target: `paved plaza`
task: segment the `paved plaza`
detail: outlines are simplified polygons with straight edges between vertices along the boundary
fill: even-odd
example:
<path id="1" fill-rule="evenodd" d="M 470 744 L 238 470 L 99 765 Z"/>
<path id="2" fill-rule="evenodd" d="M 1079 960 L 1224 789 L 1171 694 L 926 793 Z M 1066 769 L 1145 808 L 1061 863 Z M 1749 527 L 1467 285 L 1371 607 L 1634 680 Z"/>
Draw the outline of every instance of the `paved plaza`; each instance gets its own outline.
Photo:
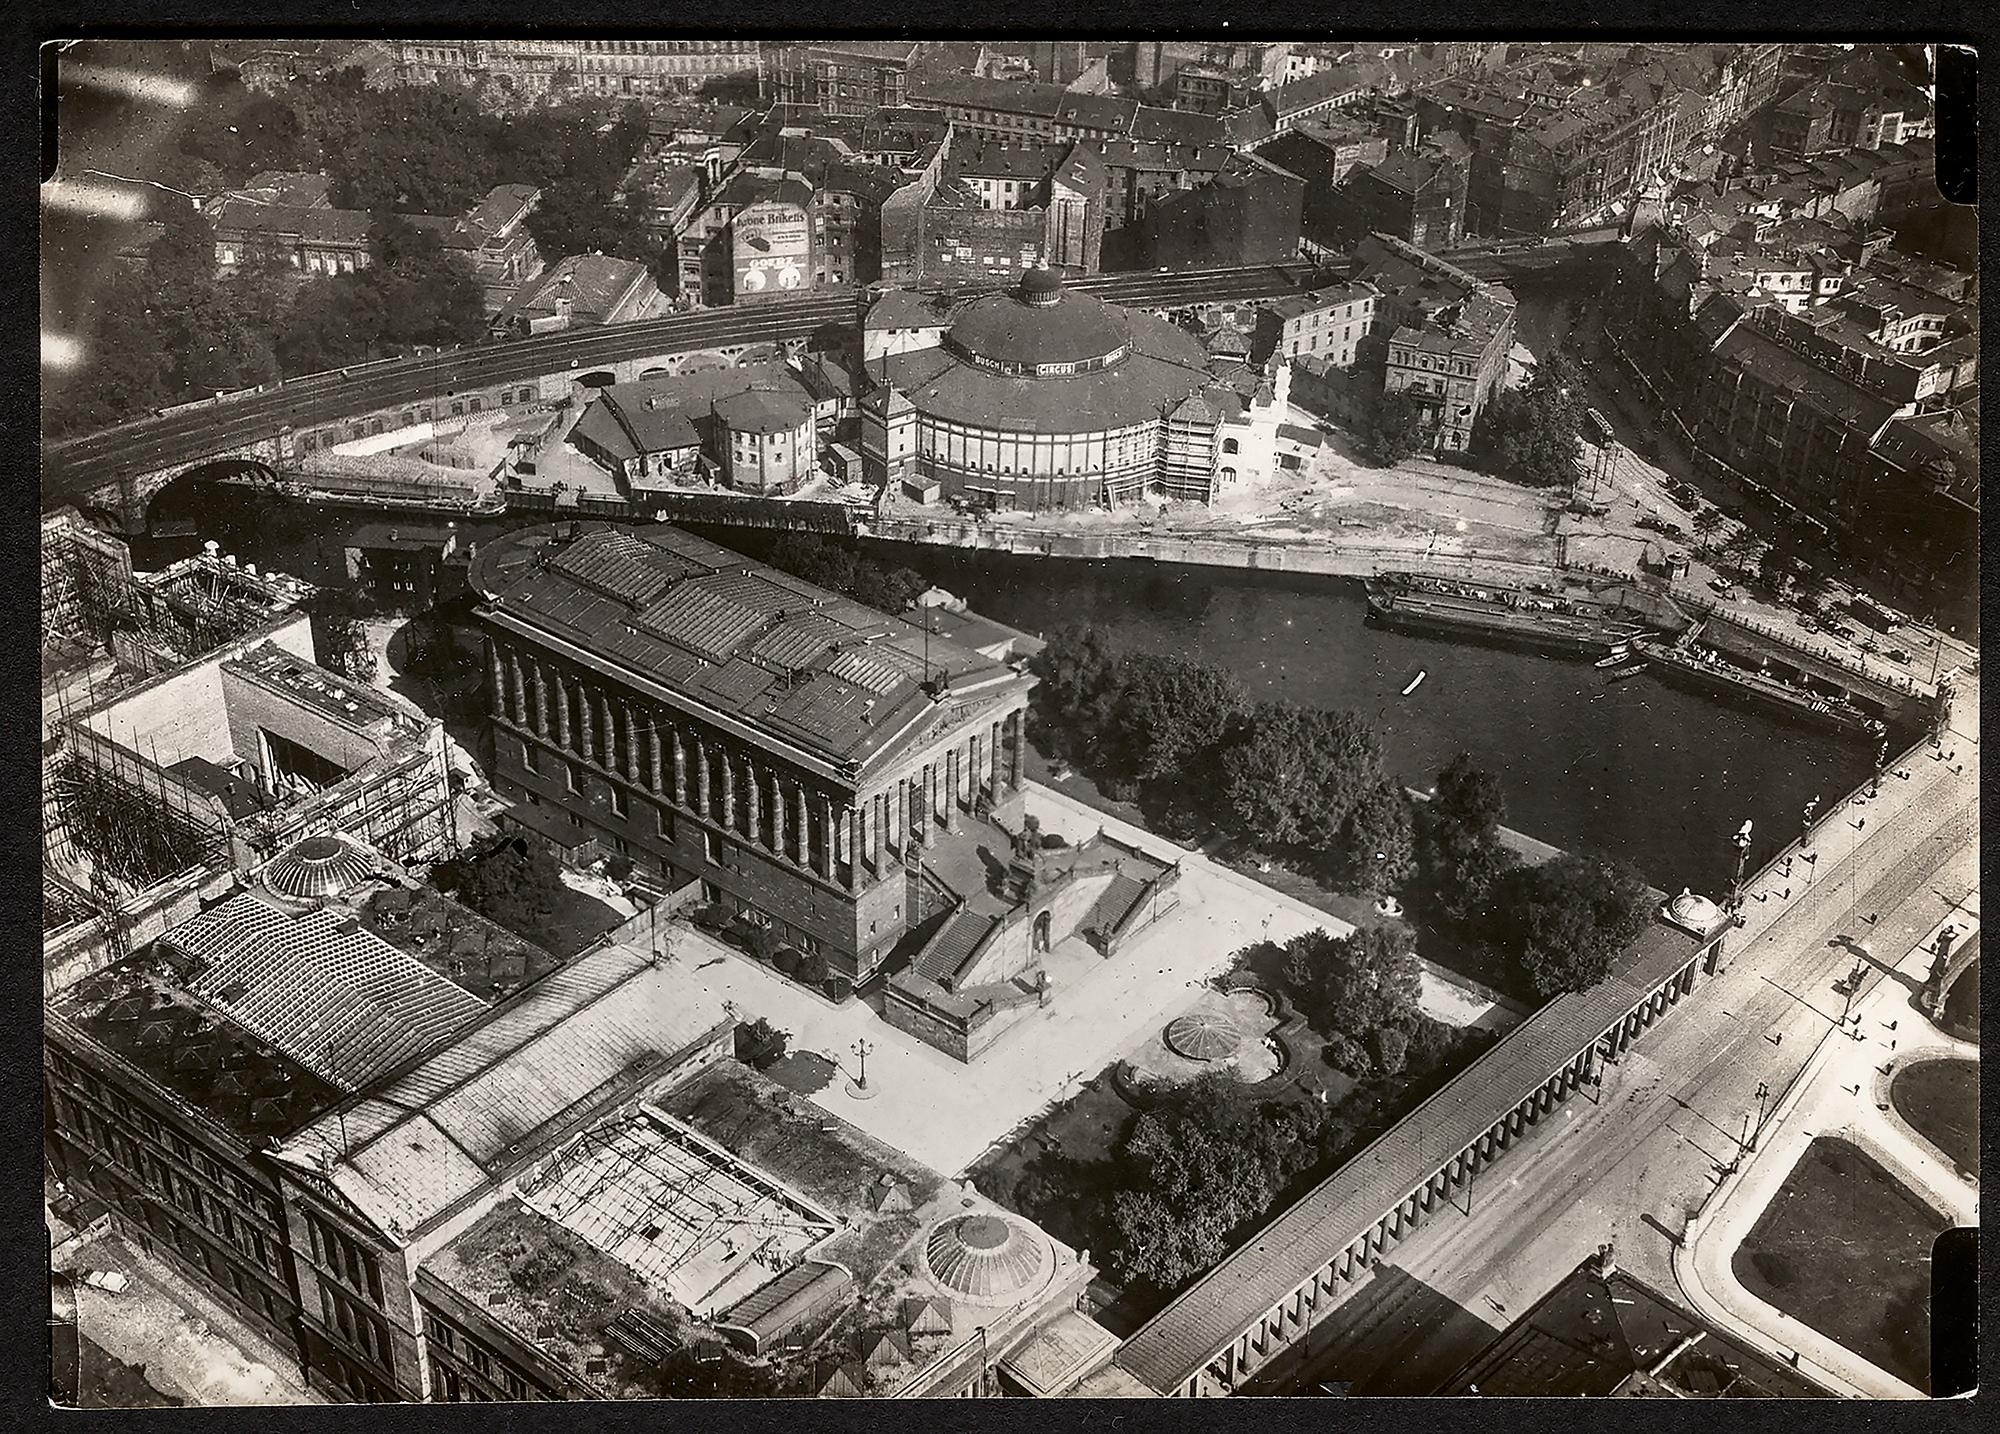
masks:
<path id="1" fill-rule="evenodd" d="M 1106 960 L 1074 940 L 1052 955 L 1053 995 L 1048 1009 L 1023 1009 L 993 1046 L 968 1065 L 886 1024 L 866 1001 L 835 1004 L 703 934 L 676 925 L 670 939 L 673 960 L 686 966 L 694 987 L 735 1004 L 743 1020 L 760 1015 L 791 1035 L 793 1049 L 819 1052 L 839 1062 L 845 1074 L 813 1097 L 820 1105 L 945 1174 L 959 1175 L 993 1145 L 1112 1063 L 1145 1045 L 1173 1017 L 1197 1001 L 1203 982 L 1227 969 L 1240 948 L 1265 936 L 1280 941 L 1318 927 L 1344 935 L 1350 928 L 1335 918 L 1043 787 L 1028 785 L 1026 808 L 1048 830 L 1079 842 L 1098 830 L 1184 865 L 1181 906 Z M 1511 1025 L 1513 1015 L 1427 971 L 1421 1003 L 1427 1013 L 1454 1024 Z M 859 1073 L 854 1045 L 866 1040 L 869 1100 L 848 1094 L 848 1080 Z"/>

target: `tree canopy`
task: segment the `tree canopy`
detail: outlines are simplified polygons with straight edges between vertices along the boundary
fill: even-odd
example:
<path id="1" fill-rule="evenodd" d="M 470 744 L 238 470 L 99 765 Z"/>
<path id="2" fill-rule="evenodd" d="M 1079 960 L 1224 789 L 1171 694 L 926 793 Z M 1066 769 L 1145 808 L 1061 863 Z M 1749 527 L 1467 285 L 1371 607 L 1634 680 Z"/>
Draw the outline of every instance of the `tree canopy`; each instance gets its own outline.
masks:
<path id="1" fill-rule="evenodd" d="M 543 190 L 543 200 L 527 220 L 546 261 L 593 250 L 658 267 L 662 253 L 645 230 L 643 200 L 618 194 L 624 176 L 643 148 L 647 125 L 644 107 L 581 99 L 513 114 L 490 113 L 464 88 L 450 85 L 368 88 L 352 69 L 263 96 L 226 82 L 194 113 L 172 146 L 160 146 L 137 177 L 206 196 L 267 170 L 325 173 L 334 205 L 374 214 L 370 268 L 328 276 L 301 275 L 286 256 L 253 252 L 228 276 L 217 276 L 210 223 L 190 205 L 163 204 L 157 216 L 166 226 L 136 281 L 119 265 L 100 287 L 83 328 L 91 336 L 89 369 L 49 384 L 43 411 L 46 432 L 60 436 L 107 426 L 172 403 L 402 352 L 417 344 L 452 346 L 478 338 L 485 326 L 484 299 L 476 277 L 430 228 L 409 223 L 407 215 L 455 220 L 499 183 L 521 183 Z"/>
<path id="2" fill-rule="evenodd" d="M 1336 1063 L 1358 1077 L 1399 1073 L 1411 1031 L 1424 1018 L 1418 1008 L 1422 977 L 1410 928 L 1399 923 L 1360 928 L 1344 937 L 1335 937 L 1322 929 L 1301 934 L 1285 944 L 1282 975 L 1286 990 L 1314 1030 L 1327 1039 Z M 1391 1045 L 1392 1059 L 1383 1059 L 1379 1032 L 1394 1029 L 1402 1034 L 1402 1043 Z"/>
<path id="3" fill-rule="evenodd" d="M 786 533 L 773 545 L 769 560 L 775 566 L 815 584 L 849 596 L 856 601 L 891 614 L 903 613 L 928 586 L 924 578 L 912 569 L 885 564 L 834 541 L 812 535 Z"/>
<path id="4" fill-rule="evenodd" d="M 1431 446 L 1430 426 L 1424 419 L 1424 407 L 1412 391 L 1404 389 L 1384 394 L 1376 404 L 1366 435 L 1367 457 L 1376 466 L 1389 467 Z"/>
<path id="5" fill-rule="evenodd" d="M 1463 922 L 1487 903 L 1496 882 L 1515 862 L 1513 854 L 1500 844 L 1498 830 L 1506 815 L 1504 794 L 1497 778 L 1477 765 L 1470 753 L 1460 752 L 1438 773 L 1433 799 L 1420 805 L 1416 813 L 1416 852 L 1419 883 L 1430 911 L 1450 924 Z"/>
<path id="6" fill-rule="evenodd" d="M 1124 655 L 1110 675 L 1116 693 L 1111 705 L 1106 757 L 1125 777 L 1137 782 L 1180 781 L 1195 771 L 1224 740 L 1232 722 L 1249 702 L 1241 685 L 1228 670 L 1178 655 L 1138 651 Z"/>
<path id="7" fill-rule="evenodd" d="M 1358 714 L 1344 710 L 1310 709 L 1286 702 L 1265 702 L 1253 708 L 1239 738 L 1220 757 L 1220 796 L 1239 833 L 1262 851 L 1301 849 L 1317 853 L 1337 852 L 1344 823 L 1363 793 L 1383 779 L 1380 739 Z"/>
<path id="8" fill-rule="evenodd" d="M 568 897 L 558 863 L 546 844 L 528 837 L 502 835 L 480 847 L 438 864 L 431 872 L 431 882 L 475 912 L 528 939 L 537 941 Z"/>
<path id="9" fill-rule="evenodd" d="M 1032 699 L 1038 740 L 1058 754 L 1089 767 L 1106 796 L 1137 799 L 1151 817 L 1176 830 L 1220 830 L 1257 851 L 1285 855 L 1348 889 L 1371 894 L 1393 889 L 1411 874 L 1415 857 L 1407 801 L 1385 774 L 1380 739 L 1364 719 L 1354 712 L 1253 701 L 1229 669 L 1176 654 L 1116 650 L 1102 630 L 1081 625 L 1057 631 L 1030 665 L 1041 681 Z"/>
<path id="10" fill-rule="evenodd" d="M 1265 1218 L 1297 1177 L 1325 1157 L 1336 1125 L 1321 1106 L 1300 1104 L 1259 1104 L 1234 1079 L 1209 1075 L 1169 1092 L 1131 1124 L 1114 1155 L 1117 1189 L 1110 1201 L 1110 1217 L 1118 1243 L 1111 1260 L 1116 1275 L 1169 1291 L 1208 1269 L 1232 1248 L 1245 1228 Z"/>
<path id="11" fill-rule="evenodd" d="M 1534 365 L 1526 385 L 1496 393 L 1481 416 L 1478 446 L 1490 470 L 1535 487 L 1561 487 L 1575 482 L 1581 453 L 1581 427 L 1586 405 L 1580 372 L 1566 353 L 1557 348 Z"/>
<path id="12" fill-rule="evenodd" d="M 1494 889 L 1493 936 L 1538 996 L 1549 998 L 1596 984 L 1609 974 L 1614 960 L 1646 927 L 1653 899 L 1642 877 L 1629 866 L 1611 859 L 1566 853 L 1540 865 L 1519 867 L 1506 874 Z"/>

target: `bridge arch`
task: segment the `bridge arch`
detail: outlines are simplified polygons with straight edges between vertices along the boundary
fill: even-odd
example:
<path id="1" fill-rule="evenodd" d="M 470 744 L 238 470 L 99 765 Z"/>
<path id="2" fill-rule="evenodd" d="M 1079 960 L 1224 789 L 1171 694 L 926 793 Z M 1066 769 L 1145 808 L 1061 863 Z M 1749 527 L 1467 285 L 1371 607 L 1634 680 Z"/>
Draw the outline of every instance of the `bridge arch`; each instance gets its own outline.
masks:
<path id="1" fill-rule="evenodd" d="M 164 476 L 163 482 L 134 489 L 123 511 L 105 513 L 113 531 L 122 531 L 129 537 L 145 536 L 155 519 L 167 520 L 183 515 L 199 524 L 201 517 L 200 488 L 210 482 L 248 479 L 255 487 L 275 487 L 282 475 L 271 462 L 253 455 L 228 454 L 194 463 Z"/>
<path id="2" fill-rule="evenodd" d="M 574 381 L 579 386 L 595 390 L 608 387 L 617 382 L 616 374 L 609 370 L 599 369 L 578 375 Z"/>

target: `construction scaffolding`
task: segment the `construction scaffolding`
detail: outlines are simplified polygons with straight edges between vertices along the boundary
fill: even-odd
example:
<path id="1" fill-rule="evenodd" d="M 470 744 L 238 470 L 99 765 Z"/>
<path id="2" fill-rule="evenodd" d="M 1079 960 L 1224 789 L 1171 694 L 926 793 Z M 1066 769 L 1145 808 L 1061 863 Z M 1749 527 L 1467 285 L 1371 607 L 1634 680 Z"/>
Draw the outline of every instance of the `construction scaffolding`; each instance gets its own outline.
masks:
<path id="1" fill-rule="evenodd" d="M 699 1314 L 732 1305 L 797 1264 L 836 1229 L 835 1220 L 699 1134 L 655 1112 L 641 1111 L 626 1119 L 594 1128 L 560 1151 L 521 1185 L 521 1198 Z"/>
<path id="2" fill-rule="evenodd" d="M 128 551 L 123 543 L 90 527 L 71 512 L 44 516 L 41 531 L 41 647 L 45 667 L 51 660 L 88 652 L 107 644 L 115 627 L 131 619 L 134 582 Z"/>

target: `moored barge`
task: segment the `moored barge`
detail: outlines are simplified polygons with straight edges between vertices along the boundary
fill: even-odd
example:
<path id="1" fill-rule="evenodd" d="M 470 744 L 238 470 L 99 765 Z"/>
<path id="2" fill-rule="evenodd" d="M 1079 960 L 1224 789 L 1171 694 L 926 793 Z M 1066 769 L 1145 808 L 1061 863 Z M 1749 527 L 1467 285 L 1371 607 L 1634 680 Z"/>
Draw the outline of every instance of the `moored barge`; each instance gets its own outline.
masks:
<path id="1" fill-rule="evenodd" d="M 1595 657 L 1648 631 L 1644 623 L 1606 611 L 1593 604 L 1528 589 L 1389 572 L 1365 583 L 1370 618 L 1386 625 L 1418 632 L 1462 637 L 1563 655 Z"/>
<path id="2" fill-rule="evenodd" d="M 1887 733 L 1886 725 L 1845 698 L 1812 691 L 1769 674 L 1740 667 L 1691 644 L 1641 638 L 1633 644 L 1638 654 L 1647 660 L 1660 678 L 1694 690 L 1735 698 L 1779 716 L 1826 728 L 1857 739 L 1878 740 Z"/>

